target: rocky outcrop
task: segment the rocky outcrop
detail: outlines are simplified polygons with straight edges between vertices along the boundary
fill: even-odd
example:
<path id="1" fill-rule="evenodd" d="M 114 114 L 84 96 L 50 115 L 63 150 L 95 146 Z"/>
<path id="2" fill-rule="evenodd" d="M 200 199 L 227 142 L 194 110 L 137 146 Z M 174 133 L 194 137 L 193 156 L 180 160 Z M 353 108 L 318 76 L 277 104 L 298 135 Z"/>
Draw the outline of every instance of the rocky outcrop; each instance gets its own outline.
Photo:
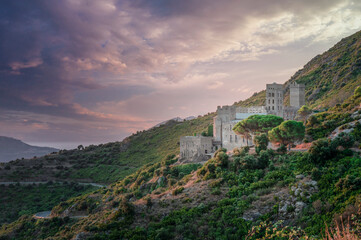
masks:
<path id="1" fill-rule="evenodd" d="M 345 133 L 351 133 L 354 129 L 356 126 L 356 124 L 361 124 L 361 113 L 358 111 L 354 111 L 356 112 L 352 113 L 351 118 L 355 120 L 354 121 L 344 124 L 338 127 L 331 133 L 329 137 L 330 139 L 334 139 L 338 137 L 342 132 Z"/>
<path id="2" fill-rule="evenodd" d="M 310 179 L 306 178 L 302 175 L 298 175 L 295 179 L 301 179 L 295 185 L 291 186 L 291 188 L 288 195 L 283 195 L 280 199 L 279 205 L 278 214 L 279 219 L 287 220 L 292 219 L 297 217 L 307 205 L 308 200 L 312 195 L 318 191 L 317 182 Z"/>
<path id="3" fill-rule="evenodd" d="M 296 178 L 298 180 L 291 188 L 287 187 L 275 189 L 275 191 L 268 194 L 260 197 L 257 200 L 253 201 L 251 207 L 244 212 L 242 218 L 248 221 L 255 221 L 261 216 L 275 210 L 279 213 L 276 215 L 277 220 L 284 220 L 290 222 L 297 218 L 301 214 L 303 209 L 308 205 L 308 200 L 312 195 L 318 191 L 317 182 L 312 180 L 308 178 L 303 175 L 297 175 Z"/>

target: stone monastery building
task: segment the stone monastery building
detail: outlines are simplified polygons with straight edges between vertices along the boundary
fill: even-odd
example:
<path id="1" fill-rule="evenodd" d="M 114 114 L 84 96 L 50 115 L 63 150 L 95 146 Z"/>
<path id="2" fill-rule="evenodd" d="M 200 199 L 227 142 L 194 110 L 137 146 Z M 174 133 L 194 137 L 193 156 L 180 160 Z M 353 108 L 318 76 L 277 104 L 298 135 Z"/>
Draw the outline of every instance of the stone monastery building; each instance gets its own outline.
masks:
<path id="1" fill-rule="evenodd" d="M 253 145 L 253 141 L 251 138 L 247 144 L 247 139 L 235 133 L 232 129 L 236 124 L 252 115 L 263 115 L 272 114 L 282 117 L 286 120 L 295 120 L 297 112 L 305 103 L 305 85 L 303 84 L 292 83 L 289 85 L 290 93 L 290 106 L 284 106 L 284 96 L 285 90 L 282 84 L 273 83 L 273 84 L 266 84 L 266 106 L 239 107 L 235 106 L 217 106 L 217 115 L 213 121 L 213 137 L 208 137 L 199 135 L 195 136 L 184 136 L 180 138 L 180 158 L 185 160 L 200 161 L 208 158 L 218 149 L 222 147 L 230 150 L 244 146 Z"/>

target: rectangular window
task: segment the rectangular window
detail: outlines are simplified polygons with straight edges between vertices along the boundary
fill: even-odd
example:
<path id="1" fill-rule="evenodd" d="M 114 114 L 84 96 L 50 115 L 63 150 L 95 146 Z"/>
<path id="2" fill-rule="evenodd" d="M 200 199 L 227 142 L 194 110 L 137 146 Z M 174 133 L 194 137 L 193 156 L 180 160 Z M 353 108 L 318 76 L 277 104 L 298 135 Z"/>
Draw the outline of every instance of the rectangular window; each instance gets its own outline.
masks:
<path id="1" fill-rule="evenodd" d="M 236 134 L 235 136 L 235 142 L 237 142 L 238 141 L 237 136 Z"/>
<path id="2" fill-rule="evenodd" d="M 230 142 L 232 142 L 232 135 L 230 135 Z"/>

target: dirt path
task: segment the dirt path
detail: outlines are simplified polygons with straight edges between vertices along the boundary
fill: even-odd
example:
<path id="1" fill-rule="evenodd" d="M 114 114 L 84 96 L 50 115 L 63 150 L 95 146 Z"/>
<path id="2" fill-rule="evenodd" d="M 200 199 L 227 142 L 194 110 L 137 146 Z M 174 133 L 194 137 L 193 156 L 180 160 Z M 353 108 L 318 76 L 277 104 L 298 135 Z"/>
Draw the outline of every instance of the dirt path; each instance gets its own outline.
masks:
<path id="1" fill-rule="evenodd" d="M 53 218 L 49 215 L 51 215 L 51 211 L 42 211 L 44 212 L 39 212 L 34 214 L 33 217 L 36 219 L 48 219 Z M 88 217 L 87 215 L 81 215 L 77 216 L 70 216 L 70 218 L 77 219 Z"/>

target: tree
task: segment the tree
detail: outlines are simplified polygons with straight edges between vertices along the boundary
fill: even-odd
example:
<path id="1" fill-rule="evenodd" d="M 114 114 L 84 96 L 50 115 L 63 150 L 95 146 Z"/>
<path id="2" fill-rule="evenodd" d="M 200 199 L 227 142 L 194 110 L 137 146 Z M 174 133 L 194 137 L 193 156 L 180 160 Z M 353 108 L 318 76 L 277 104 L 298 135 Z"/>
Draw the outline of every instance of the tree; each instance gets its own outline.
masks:
<path id="1" fill-rule="evenodd" d="M 354 90 L 354 96 L 356 96 L 357 97 L 361 95 L 361 87 L 360 86 L 358 87 Z"/>
<path id="2" fill-rule="evenodd" d="M 201 134 L 202 136 L 206 136 L 213 137 L 213 124 L 210 124 L 207 129 L 207 131 L 203 131 Z"/>
<path id="3" fill-rule="evenodd" d="M 208 127 L 207 135 L 213 137 L 213 124 L 210 124 Z"/>
<path id="4" fill-rule="evenodd" d="M 305 125 L 308 116 L 312 113 L 312 111 L 308 106 L 304 105 L 297 111 L 298 116 L 299 115 L 300 116 L 304 123 Z"/>
<path id="5" fill-rule="evenodd" d="M 253 115 L 239 122 L 233 127 L 233 131 L 237 134 L 242 135 L 247 139 L 247 146 L 248 144 L 248 140 L 251 136 L 251 134 L 262 133 L 266 133 L 283 122 L 283 118 L 278 116 L 272 115 Z"/>
<path id="6" fill-rule="evenodd" d="M 290 148 L 290 144 L 303 139 L 305 135 L 305 128 L 302 122 L 295 121 L 291 120 L 289 120 L 282 123 L 268 132 L 269 140 L 272 142 L 279 142 L 284 145 L 289 145 L 289 150 Z"/>
<path id="7" fill-rule="evenodd" d="M 256 136 L 254 140 L 255 142 L 255 149 L 257 153 L 258 154 L 259 154 L 261 150 L 267 150 L 267 148 L 269 141 L 267 136 L 264 132 L 263 134 Z"/>

